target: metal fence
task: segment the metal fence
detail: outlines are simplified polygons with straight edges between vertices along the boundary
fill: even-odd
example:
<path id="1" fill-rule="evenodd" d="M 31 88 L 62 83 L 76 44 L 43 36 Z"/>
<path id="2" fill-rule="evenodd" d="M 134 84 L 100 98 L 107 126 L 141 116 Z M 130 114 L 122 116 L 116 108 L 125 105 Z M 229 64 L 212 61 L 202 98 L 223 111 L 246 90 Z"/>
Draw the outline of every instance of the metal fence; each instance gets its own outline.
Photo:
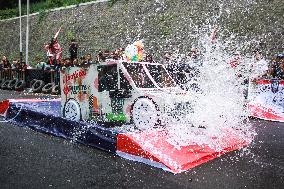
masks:
<path id="1" fill-rule="evenodd" d="M 12 69 L 4 69 L 0 71 L 0 79 L 10 80 L 14 79 L 25 80 L 25 73 L 26 75 L 25 71 Z"/>
<path id="2" fill-rule="evenodd" d="M 27 86 L 30 86 L 30 81 L 32 81 L 34 79 L 43 80 L 46 84 L 54 82 L 57 85 L 61 84 L 60 83 L 60 71 L 55 70 L 51 70 L 33 69 L 28 69 L 24 71 L 20 70 L 12 69 L 4 69 L 0 70 L 0 79 L 10 80 L 14 79 L 23 80 L 27 83 Z"/>

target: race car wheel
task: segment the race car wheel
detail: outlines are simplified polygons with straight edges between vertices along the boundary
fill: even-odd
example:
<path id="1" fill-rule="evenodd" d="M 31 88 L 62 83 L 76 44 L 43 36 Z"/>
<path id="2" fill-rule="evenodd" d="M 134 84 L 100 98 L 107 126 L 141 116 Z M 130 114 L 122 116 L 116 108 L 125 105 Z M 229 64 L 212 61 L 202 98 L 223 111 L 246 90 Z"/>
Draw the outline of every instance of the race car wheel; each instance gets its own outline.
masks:
<path id="1" fill-rule="evenodd" d="M 24 90 L 25 85 L 26 87 L 26 82 L 23 80 L 19 80 L 15 85 L 15 89 L 16 91 L 20 91 Z"/>
<path id="2" fill-rule="evenodd" d="M 141 130 L 145 130 L 153 128 L 158 124 L 159 116 L 159 112 L 156 107 L 154 103 L 150 99 L 144 98 L 139 98 L 134 104 L 132 110 L 132 119 L 136 127 Z"/>
<path id="3" fill-rule="evenodd" d="M 73 121 L 77 121 L 81 120 L 81 112 L 79 104 L 75 101 L 75 100 L 71 99 L 67 101 L 64 106 L 63 112 L 63 116 L 68 119 Z"/>
<path id="4" fill-rule="evenodd" d="M 32 90 L 34 93 L 41 92 L 42 89 L 44 85 L 44 82 L 41 80 L 37 80 L 37 81 L 33 83 L 32 88 Z"/>
<path id="5" fill-rule="evenodd" d="M 46 84 L 42 89 L 42 92 L 46 94 L 51 93 L 52 90 L 55 85 L 55 83 L 50 83 Z"/>

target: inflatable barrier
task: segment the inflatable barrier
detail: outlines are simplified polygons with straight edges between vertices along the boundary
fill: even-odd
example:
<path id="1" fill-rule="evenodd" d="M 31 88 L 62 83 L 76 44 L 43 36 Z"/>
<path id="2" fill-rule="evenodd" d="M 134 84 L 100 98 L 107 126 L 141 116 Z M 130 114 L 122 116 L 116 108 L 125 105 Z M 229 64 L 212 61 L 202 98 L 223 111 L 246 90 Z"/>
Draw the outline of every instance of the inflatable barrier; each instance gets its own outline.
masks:
<path id="1" fill-rule="evenodd" d="M 205 145 L 190 145 L 177 148 L 167 142 L 167 130 L 127 131 L 117 127 L 106 128 L 94 123 L 80 122 L 76 122 L 61 118 L 60 113 L 60 99 L 52 100 L 22 99 L 11 99 L 0 102 L 0 114 L 4 116 L 7 121 L 14 123 L 20 126 L 26 126 L 38 131 L 69 139 L 107 151 L 114 153 L 122 157 L 152 165 L 174 173 L 178 173 L 182 172 L 213 159 L 221 155 L 234 150 L 239 149 L 251 142 L 251 139 L 244 139 L 237 135 L 233 134 L 232 130 L 228 130 L 224 131 L 225 135 L 217 140 L 222 140 L 222 149 L 215 150 Z"/>
<path id="2" fill-rule="evenodd" d="M 284 81 L 282 80 L 271 79 L 271 80 L 266 79 L 262 79 L 257 81 L 251 84 L 250 83 L 248 101 L 249 99 L 248 108 L 251 115 L 251 116 L 262 119 L 267 120 L 275 121 L 284 122 Z"/>

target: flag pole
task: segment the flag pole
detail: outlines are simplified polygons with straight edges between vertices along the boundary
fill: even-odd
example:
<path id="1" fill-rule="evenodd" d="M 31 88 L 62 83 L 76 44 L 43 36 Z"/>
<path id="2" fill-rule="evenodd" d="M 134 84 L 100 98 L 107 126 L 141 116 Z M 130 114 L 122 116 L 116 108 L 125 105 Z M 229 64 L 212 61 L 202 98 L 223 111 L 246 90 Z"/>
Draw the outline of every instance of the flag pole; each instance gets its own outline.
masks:
<path id="1" fill-rule="evenodd" d="M 22 21 L 21 16 L 22 18 L 21 11 L 21 0 L 18 1 L 19 5 L 18 3 L 19 7 L 19 17 L 20 27 L 19 25 L 20 29 L 20 33 L 19 31 L 20 39 L 20 63 L 22 63 L 23 56 L 22 47 Z"/>
<path id="2" fill-rule="evenodd" d="M 27 15 L 26 20 L 27 18 L 26 34 L 26 63 L 27 67 L 29 65 L 28 58 L 28 52 L 29 48 L 28 50 L 29 46 L 29 0 L 27 0 Z"/>

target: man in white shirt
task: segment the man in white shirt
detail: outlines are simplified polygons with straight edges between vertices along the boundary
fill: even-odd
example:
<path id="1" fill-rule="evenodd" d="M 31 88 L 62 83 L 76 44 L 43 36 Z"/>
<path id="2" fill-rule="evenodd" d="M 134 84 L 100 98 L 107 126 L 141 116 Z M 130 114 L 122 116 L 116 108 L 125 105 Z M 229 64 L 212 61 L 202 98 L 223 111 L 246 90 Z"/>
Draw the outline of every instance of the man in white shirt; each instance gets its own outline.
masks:
<path id="1" fill-rule="evenodd" d="M 262 53 L 258 50 L 255 51 L 254 60 L 250 67 L 250 80 L 254 80 L 263 76 L 266 74 L 267 74 L 268 68 L 268 63 L 263 57 Z"/>

